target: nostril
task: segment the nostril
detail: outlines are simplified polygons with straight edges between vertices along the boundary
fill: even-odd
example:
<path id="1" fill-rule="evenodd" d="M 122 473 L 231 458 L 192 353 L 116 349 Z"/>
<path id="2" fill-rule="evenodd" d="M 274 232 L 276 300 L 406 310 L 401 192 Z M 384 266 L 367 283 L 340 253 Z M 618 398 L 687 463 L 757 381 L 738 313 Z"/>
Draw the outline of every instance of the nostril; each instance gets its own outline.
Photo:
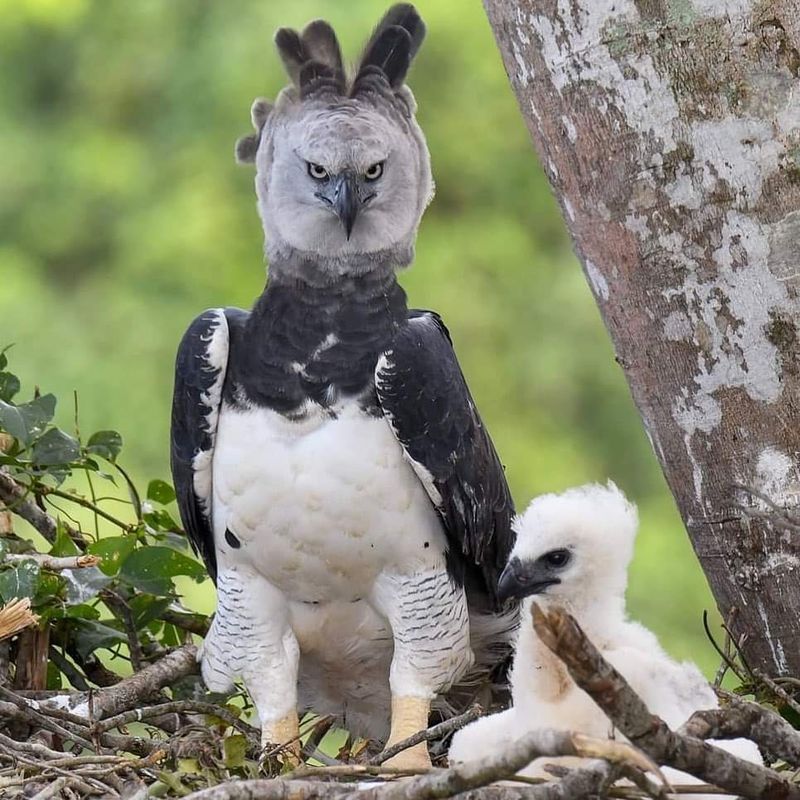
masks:
<path id="1" fill-rule="evenodd" d="M 331 200 L 325 195 L 320 192 L 315 192 L 315 197 L 323 201 L 329 205 L 333 204 Z"/>

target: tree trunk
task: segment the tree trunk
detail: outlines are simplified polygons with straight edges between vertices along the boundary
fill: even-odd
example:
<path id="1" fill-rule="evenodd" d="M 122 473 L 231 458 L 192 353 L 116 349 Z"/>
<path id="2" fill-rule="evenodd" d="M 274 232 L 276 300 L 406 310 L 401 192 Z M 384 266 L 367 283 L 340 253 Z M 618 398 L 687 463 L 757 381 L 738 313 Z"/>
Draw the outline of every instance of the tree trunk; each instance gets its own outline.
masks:
<path id="1" fill-rule="evenodd" d="M 580 260 L 614 342 L 618 358 L 723 616 L 731 620 L 749 664 L 774 674 L 800 674 L 800 529 L 780 509 L 796 510 L 800 499 L 800 299 L 800 6 L 786 0 L 484 0 L 514 90 L 573 237 Z"/>

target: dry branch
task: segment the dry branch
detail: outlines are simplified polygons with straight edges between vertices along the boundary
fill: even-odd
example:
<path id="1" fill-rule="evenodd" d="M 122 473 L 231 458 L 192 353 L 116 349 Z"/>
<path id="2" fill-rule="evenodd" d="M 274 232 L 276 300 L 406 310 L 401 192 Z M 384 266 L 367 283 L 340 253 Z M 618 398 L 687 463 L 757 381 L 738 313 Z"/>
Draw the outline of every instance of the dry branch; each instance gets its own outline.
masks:
<path id="1" fill-rule="evenodd" d="M 144 700 L 180 678 L 198 671 L 197 656 L 197 648 L 193 645 L 185 645 L 172 651 L 159 660 L 146 666 L 142 670 L 112 686 L 99 690 L 92 695 L 92 707 L 94 718 L 99 719 L 118 714 L 136 707 Z"/>
<path id="2" fill-rule="evenodd" d="M 36 553 L 27 553 L 23 554 L 7 554 L 3 560 L 10 563 L 22 563 L 26 561 L 33 561 L 42 568 L 56 571 L 87 568 L 98 565 L 102 560 L 100 556 L 86 554 L 77 556 L 73 556 L 59 557 Z"/>
<path id="3" fill-rule="evenodd" d="M 30 524 L 51 544 L 55 543 L 57 536 L 59 523 L 49 514 L 27 498 L 28 494 L 26 488 L 13 479 L 5 468 L 0 468 L 0 500 L 8 510 L 24 519 Z M 72 540 L 82 551 L 88 546 L 81 532 L 70 526 L 62 523 L 64 529 Z"/>
<path id="4" fill-rule="evenodd" d="M 425 730 L 419 732 L 393 745 L 370 759 L 368 763 L 372 765 L 380 765 L 397 754 L 422 742 L 433 741 L 456 731 L 478 718 L 482 713 L 479 706 L 474 706 L 466 712 L 460 715 L 446 720 Z"/>
<path id="5" fill-rule="evenodd" d="M 663 720 L 652 714 L 622 676 L 605 660 L 597 649 L 587 638 L 574 618 L 561 609 L 544 611 L 534 604 L 533 610 L 534 626 L 541 640 L 564 662 L 577 685 L 588 693 L 614 724 L 631 742 L 661 764 L 689 773 L 716 786 L 754 800 L 772 799 L 800 800 L 800 786 L 784 779 L 775 771 L 740 759 L 700 740 L 671 731 Z"/>
<path id="6" fill-rule="evenodd" d="M 730 739 L 742 737 L 751 739 L 776 759 L 780 758 L 793 765 L 800 765 L 800 733 L 779 715 L 760 705 L 731 696 L 724 708 L 696 712 L 684 725 L 679 732 L 699 739 Z"/>

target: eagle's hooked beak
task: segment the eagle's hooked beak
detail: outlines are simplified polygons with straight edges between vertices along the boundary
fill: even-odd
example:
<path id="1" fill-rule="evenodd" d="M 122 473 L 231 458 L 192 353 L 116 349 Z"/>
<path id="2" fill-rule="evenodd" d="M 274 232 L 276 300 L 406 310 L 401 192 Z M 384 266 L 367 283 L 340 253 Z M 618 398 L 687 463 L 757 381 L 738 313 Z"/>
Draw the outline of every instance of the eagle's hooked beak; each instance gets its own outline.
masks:
<path id="1" fill-rule="evenodd" d="M 540 566 L 537 562 L 524 562 L 514 556 L 509 561 L 500 576 L 498 583 L 498 599 L 501 603 L 511 598 L 520 599 L 542 593 L 547 587 L 561 582 L 560 579 L 554 577 Z"/>
<path id="2" fill-rule="evenodd" d="M 346 171 L 332 178 L 331 183 L 331 203 L 344 228 L 348 241 L 350 238 L 352 230 L 361 205 L 356 178 L 352 172 Z"/>

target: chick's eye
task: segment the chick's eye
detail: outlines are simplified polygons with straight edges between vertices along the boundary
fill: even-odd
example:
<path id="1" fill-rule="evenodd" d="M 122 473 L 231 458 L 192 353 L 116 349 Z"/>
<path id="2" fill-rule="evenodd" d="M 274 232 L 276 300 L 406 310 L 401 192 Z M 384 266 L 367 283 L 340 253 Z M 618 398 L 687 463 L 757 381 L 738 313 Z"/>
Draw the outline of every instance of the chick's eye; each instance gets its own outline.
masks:
<path id="1" fill-rule="evenodd" d="M 321 165 L 311 162 L 307 162 L 308 174 L 314 179 L 318 181 L 325 181 L 329 178 L 328 173 Z"/>
<path id="2" fill-rule="evenodd" d="M 547 565 L 553 567 L 564 567 L 570 561 L 571 557 L 569 550 L 563 549 L 558 549 L 545 554 L 543 558 Z"/>
<path id="3" fill-rule="evenodd" d="M 383 162 L 379 162 L 370 166 L 364 174 L 367 181 L 372 181 L 376 180 L 382 176 L 383 172 Z"/>

